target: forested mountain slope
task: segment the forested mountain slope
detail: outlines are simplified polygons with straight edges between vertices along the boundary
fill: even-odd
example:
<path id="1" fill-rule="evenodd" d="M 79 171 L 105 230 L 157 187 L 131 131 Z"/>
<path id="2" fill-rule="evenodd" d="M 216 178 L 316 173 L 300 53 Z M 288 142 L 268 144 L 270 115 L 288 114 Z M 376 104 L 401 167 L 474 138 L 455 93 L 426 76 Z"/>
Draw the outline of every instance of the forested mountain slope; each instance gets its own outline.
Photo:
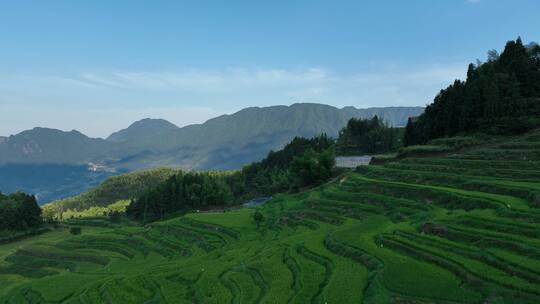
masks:
<path id="1" fill-rule="evenodd" d="M 179 128 L 167 121 L 158 119 L 146 119 L 136 122 L 129 127 L 114 133 L 106 139 L 90 138 L 76 131 L 66 132 L 52 129 L 36 128 L 0 140 L 0 191 L 9 192 L 20 190 L 38 195 L 40 203 L 81 193 L 112 175 L 142 169 L 170 166 L 186 169 L 238 169 L 245 165 L 263 158 L 271 150 L 280 149 L 295 136 L 310 137 L 324 133 L 334 137 L 351 117 L 369 117 L 377 115 L 394 125 L 404 125 L 409 117 L 419 115 L 424 109 L 420 107 L 399 107 L 358 109 L 351 107 L 340 109 L 331 106 L 318 104 L 294 104 L 294 105 L 244 109 L 236 113 L 211 119 L 202 124 Z M 52 176 L 55 171 L 62 175 Z M 57 170 L 50 170 L 52 165 Z"/>
<path id="2" fill-rule="evenodd" d="M 439 93 L 432 104 L 428 105 L 424 113 L 417 118 L 412 118 L 407 125 L 405 137 L 405 145 L 423 144 L 434 138 L 479 132 L 491 134 L 519 134 L 540 126 L 540 46 L 535 42 L 525 45 L 519 37 L 514 41 L 509 41 L 500 55 L 494 49 L 488 53 L 488 59 L 485 63 L 470 64 L 467 71 L 467 77 L 465 81 L 457 80 L 450 86 Z"/>
<path id="3" fill-rule="evenodd" d="M 0 142 L 0 165 L 7 164 L 83 164 L 110 153 L 111 146 L 106 140 L 95 138 L 90 138 L 79 132 L 74 130 L 69 132 L 46 128 L 34 128 L 6 138 Z"/>
<path id="4" fill-rule="evenodd" d="M 296 136 L 310 137 L 323 133 L 336 137 L 338 132 L 351 117 L 370 117 L 377 115 L 390 124 L 401 126 L 405 125 L 409 117 L 419 115 L 424 109 L 420 107 L 401 107 L 358 109 L 351 107 L 340 109 L 331 106 L 319 104 L 294 104 L 290 106 L 276 106 L 260 108 L 247 108 L 230 115 L 219 116 L 199 125 L 193 125 L 180 128 L 169 122 L 161 119 L 144 119 L 134 123 L 128 128 L 111 134 L 106 140 L 98 138 L 90 138 L 75 130 L 68 132 L 45 128 L 35 128 L 0 140 L 0 164 L 62 164 L 79 165 L 91 162 L 105 162 L 112 166 L 120 167 L 129 163 L 131 167 L 138 167 L 131 159 L 143 160 L 139 167 L 150 166 L 155 163 L 166 163 L 172 165 L 190 165 L 195 168 L 216 166 L 212 159 L 231 157 L 225 151 L 263 144 L 266 152 L 270 149 L 277 149 Z M 248 163 L 260 155 L 254 155 L 250 160 L 232 161 L 231 166 L 240 163 Z"/>

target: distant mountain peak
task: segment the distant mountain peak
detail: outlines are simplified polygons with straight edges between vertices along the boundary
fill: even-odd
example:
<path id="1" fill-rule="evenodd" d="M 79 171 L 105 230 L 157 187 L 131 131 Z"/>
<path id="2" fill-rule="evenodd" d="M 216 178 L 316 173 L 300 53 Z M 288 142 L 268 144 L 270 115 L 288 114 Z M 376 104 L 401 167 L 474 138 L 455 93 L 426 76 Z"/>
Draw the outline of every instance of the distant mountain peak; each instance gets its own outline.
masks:
<path id="1" fill-rule="evenodd" d="M 156 118 L 143 118 L 143 119 L 136 121 L 130 125 L 130 127 L 137 126 L 156 126 L 161 125 L 161 126 L 165 125 L 170 126 L 177 127 L 177 126 L 170 122 L 164 119 Z"/>
<path id="2" fill-rule="evenodd" d="M 145 118 L 134 122 L 127 128 L 125 129 L 147 127 L 169 128 L 174 129 L 178 128 L 177 126 L 170 122 L 164 119 L 154 118 Z"/>
<path id="3" fill-rule="evenodd" d="M 137 138 L 152 136 L 156 136 L 173 131 L 178 129 L 178 127 L 172 123 L 166 120 L 162 119 L 145 118 L 131 124 L 128 128 L 113 133 L 106 139 L 109 141 L 118 142 L 122 142 L 131 140 Z"/>
<path id="4" fill-rule="evenodd" d="M 10 137 L 17 137 L 21 136 L 30 137 L 35 137 L 37 138 L 45 136 L 52 136 L 75 137 L 79 137 L 88 138 L 87 136 L 77 130 L 65 131 L 57 129 L 44 127 L 35 127 L 32 129 L 23 131 L 15 135 L 11 135 Z"/>
<path id="5" fill-rule="evenodd" d="M 49 199 L 69 189 L 69 194 L 77 194 L 89 185 L 100 181 L 110 173 L 88 170 L 93 164 L 104 165 L 119 172 L 158 167 L 178 167 L 186 169 L 203 169 L 222 170 L 237 169 L 248 163 L 262 159 L 271 150 L 279 150 L 295 136 L 310 137 L 324 133 L 335 138 L 350 118 L 370 118 L 376 115 L 394 126 L 404 126 L 410 116 L 418 116 L 424 109 L 419 107 L 399 107 L 359 109 L 354 107 L 339 108 L 327 105 L 314 103 L 296 103 L 289 106 L 285 105 L 246 108 L 234 113 L 213 118 L 202 124 L 191 125 L 180 128 L 166 120 L 146 118 L 135 122 L 125 129 L 112 134 L 107 139 L 90 138 L 75 130 L 65 131 L 47 128 L 35 128 L 7 137 L 0 137 L 0 169 L 16 168 L 17 172 L 29 172 L 12 174 L 8 178 L 0 176 L 0 185 L 5 189 L 7 185 L 15 185 L 11 189 L 24 189 L 31 193 L 37 193 Z"/>
<path id="6" fill-rule="evenodd" d="M 313 102 L 298 102 L 291 104 L 290 107 L 314 107 L 331 108 L 336 108 L 336 107 L 326 104 L 319 103 Z"/>
<path id="7" fill-rule="evenodd" d="M 40 127 L 36 127 L 30 130 L 26 130 L 0 141 L 0 165 L 9 163 L 16 164 L 79 164 L 84 163 L 101 154 L 106 154 L 107 150 L 106 142 L 102 139 L 90 138 L 80 132 L 75 130 L 69 131 L 64 131 L 56 129 Z"/>
<path id="8" fill-rule="evenodd" d="M 159 166 L 176 166 L 191 169 L 233 169 L 238 168 L 252 161 L 261 159 L 268 151 L 278 149 L 296 136 L 310 137 L 323 133 L 335 138 L 350 118 L 370 118 L 376 115 L 393 126 L 404 126 L 410 117 L 419 115 L 424 109 L 420 107 L 385 107 L 361 109 L 350 107 L 339 108 L 324 104 L 303 102 L 290 105 L 279 105 L 267 107 L 250 107 L 231 114 L 219 116 L 203 123 L 180 128 L 166 120 L 147 118 L 134 122 L 128 127 L 112 134 L 106 139 L 90 138 L 75 130 L 67 131 L 45 128 L 36 128 L 13 135 L 6 139 L 0 138 L 0 164 L 71 164 L 78 165 L 90 162 L 107 163 L 112 167 L 131 170 Z"/>

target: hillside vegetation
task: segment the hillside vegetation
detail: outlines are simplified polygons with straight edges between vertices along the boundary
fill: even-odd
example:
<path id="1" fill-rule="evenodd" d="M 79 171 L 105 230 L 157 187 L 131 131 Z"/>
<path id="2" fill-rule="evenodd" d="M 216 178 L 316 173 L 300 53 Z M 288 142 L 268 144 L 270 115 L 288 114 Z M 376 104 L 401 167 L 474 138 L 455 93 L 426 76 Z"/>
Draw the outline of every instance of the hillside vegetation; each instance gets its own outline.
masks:
<path id="1" fill-rule="evenodd" d="M 241 204 L 246 200 L 262 196 L 268 196 L 278 192 L 296 191 L 301 188 L 318 185 L 328 180 L 334 173 L 334 141 L 324 134 L 310 139 L 298 137 L 294 139 L 279 151 L 270 151 L 265 159 L 246 166 L 241 170 L 226 171 L 197 172 L 163 168 L 151 170 L 144 170 L 109 178 L 100 185 L 80 195 L 43 205 L 45 219 L 68 219 L 74 217 L 89 217 L 107 215 L 112 212 L 127 211 L 130 216 L 143 221 L 161 219 L 171 213 L 186 212 L 198 209 L 225 208 Z"/>
<path id="2" fill-rule="evenodd" d="M 383 120 L 376 116 L 370 119 L 361 119 L 351 118 L 343 129 L 339 133 L 336 144 L 336 152 L 340 155 L 368 155 L 388 153 L 397 151 L 402 145 L 403 129 L 388 126 Z"/>
<path id="3" fill-rule="evenodd" d="M 325 182 L 336 172 L 334 168 L 333 140 L 329 139 L 325 134 L 311 139 L 301 138 L 295 138 L 280 151 L 271 151 L 265 159 L 251 164 L 238 171 L 220 172 L 178 172 L 163 182 L 134 199 L 127 209 L 127 214 L 131 217 L 144 222 L 163 219 L 171 214 L 178 214 L 196 210 L 223 209 L 243 203 L 246 199 L 250 199 L 262 196 L 266 196 L 280 192 L 297 191 L 302 188 L 315 186 Z"/>
<path id="4" fill-rule="evenodd" d="M 311 137 L 325 133 L 334 138 L 351 117 L 370 118 L 376 115 L 393 126 L 405 126 L 408 117 L 418 115 L 423 111 L 423 107 L 392 107 L 359 109 L 352 107 L 338 108 L 326 105 L 301 103 L 288 106 L 254 107 L 244 109 L 229 115 L 223 115 L 209 120 L 202 124 L 191 125 L 180 128 L 169 122 L 161 119 L 145 119 L 135 122 L 128 127 L 112 134 L 106 139 L 88 137 L 76 131 L 65 132 L 46 128 L 36 128 L 7 137 L 0 137 L 0 191 L 9 193 L 19 191 L 35 194 L 41 204 L 79 194 L 100 183 L 109 176 L 144 169 L 160 167 L 179 167 L 189 170 L 237 170 L 250 163 L 264 158 L 269 151 L 280 149 L 295 137 Z M 89 162 L 105 166 L 104 170 L 92 171 L 87 169 Z"/>
<path id="5" fill-rule="evenodd" d="M 406 128 L 405 139 L 405 145 L 423 144 L 435 138 L 455 136 L 459 134 L 465 134 L 481 132 L 491 134 L 519 134 L 540 126 L 540 47 L 536 42 L 525 46 L 520 38 L 514 41 L 509 41 L 500 55 L 494 50 L 489 52 L 487 63 L 469 64 L 466 81 L 457 80 L 451 85 L 439 93 L 432 104 L 428 106 L 423 114 L 416 118 L 410 118 Z"/>
<path id="6" fill-rule="evenodd" d="M 180 303 L 522 303 L 540 303 L 540 290 L 540 130 L 517 137 L 510 137 L 436 157 L 407 157 L 380 165 L 368 166 L 343 175 L 338 180 L 298 194 L 279 195 L 256 209 L 243 209 L 228 212 L 194 213 L 141 226 L 124 222 L 114 222 L 107 218 L 92 218 L 68 221 L 69 225 L 82 227 L 82 235 L 70 235 L 67 229 L 60 228 L 33 238 L 0 246 L 0 300 L 6 303 Z"/>
<path id="7" fill-rule="evenodd" d="M 0 193 L 0 233 L 7 231 L 19 231 L 29 229 L 35 229 L 41 225 L 41 210 L 37 204 L 35 197 L 22 193 L 17 193 L 6 195 Z"/>
<path id="8" fill-rule="evenodd" d="M 107 178 L 102 184 L 86 192 L 76 196 L 61 200 L 56 201 L 43 206 L 44 213 L 45 217 L 56 217 L 61 218 L 63 213 L 67 212 L 82 211 L 94 207 L 105 207 L 122 200 L 130 200 L 139 197 L 146 191 L 155 187 L 173 175 L 178 172 L 178 170 L 167 168 L 157 168 L 159 169 L 144 170 L 122 175 Z M 94 214 L 98 216 L 104 214 Z M 107 212 L 106 208 L 103 212 Z"/>

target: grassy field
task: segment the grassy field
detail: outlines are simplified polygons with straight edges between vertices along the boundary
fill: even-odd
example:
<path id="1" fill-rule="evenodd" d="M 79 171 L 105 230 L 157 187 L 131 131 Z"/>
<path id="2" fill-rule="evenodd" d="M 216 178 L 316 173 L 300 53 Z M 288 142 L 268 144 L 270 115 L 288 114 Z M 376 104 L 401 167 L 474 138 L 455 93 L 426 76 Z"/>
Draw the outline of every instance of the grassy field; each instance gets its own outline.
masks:
<path id="1" fill-rule="evenodd" d="M 259 208 L 265 218 L 258 225 L 251 216 L 256 209 L 243 209 L 221 213 L 195 213 L 142 227 L 130 222 L 112 223 L 105 218 L 91 218 L 68 221 L 68 226 L 82 226 L 82 235 L 70 235 L 66 227 L 19 241 L 0 245 L 0 300 L 6 303 L 402 303 L 540 303 L 540 137 L 538 132 L 438 157 L 411 157 L 379 165 L 359 168 L 336 181 L 297 195 L 279 195 Z"/>

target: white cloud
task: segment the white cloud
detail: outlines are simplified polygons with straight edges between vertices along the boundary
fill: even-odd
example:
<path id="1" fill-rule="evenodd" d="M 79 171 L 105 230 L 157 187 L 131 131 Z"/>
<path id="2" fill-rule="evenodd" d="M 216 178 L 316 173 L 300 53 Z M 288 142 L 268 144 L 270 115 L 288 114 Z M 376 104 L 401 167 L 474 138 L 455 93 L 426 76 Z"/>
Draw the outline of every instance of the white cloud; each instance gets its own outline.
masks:
<path id="1" fill-rule="evenodd" d="M 413 67 L 388 66 L 375 72 L 344 73 L 317 67 L 302 69 L 258 69 L 232 68 L 220 70 L 190 69 L 174 71 L 93 71 L 70 76 L 0 75 L 0 112 L 4 114 L 0 126 L 0 135 L 12 134 L 38 125 L 58 128 L 66 130 L 76 129 L 93 136 L 106 136 L 112 132 L 125 127 L 135 120 L 147 117 L 164 118 L 181 126 L 193 123 L 201 123 L 210 118 L 220 114 L 233 112 L 247 106 L 263 106 L 301 102 L 318 102 L 341 106 L 353 105 L 358 107 L 404 105 L 424 105 L 430 102 L 438 91 L 466 73 L 466 64 L 443 65 Z"/>

